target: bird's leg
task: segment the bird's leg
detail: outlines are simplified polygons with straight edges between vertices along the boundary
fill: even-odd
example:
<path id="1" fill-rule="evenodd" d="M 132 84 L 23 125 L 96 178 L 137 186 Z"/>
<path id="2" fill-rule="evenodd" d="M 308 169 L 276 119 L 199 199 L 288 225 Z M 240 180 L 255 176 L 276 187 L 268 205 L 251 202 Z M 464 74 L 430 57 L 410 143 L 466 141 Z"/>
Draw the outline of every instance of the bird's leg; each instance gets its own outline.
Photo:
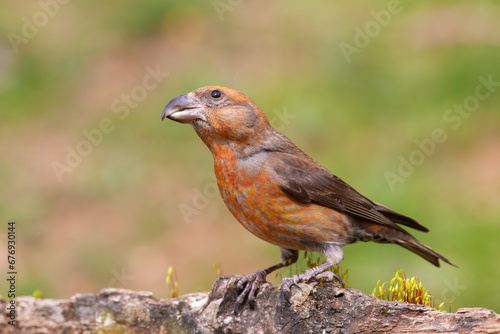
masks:
<path id="1" fill-rule="evenodd" d="M 281 268 L 292 264 L 296 262 L 298 258 L 298 251 L 282 248 L 280 248 L 281 252 L 281 262 L 277 264 L 251 274 L 244 276 L 237 284 L 238 288 L 243 290 L 238 296 L 234 308 L 234 313 L 236 314 L 240 306 L 244 301 L 247 296 L 250 303 L 255 302 L 257 290 L 260 285 L 266 282 L 266 276 L 270 273 L 276 270 Z"/>
<path id="2" fill-rule="evenodd" d="M 336 265 L 328 261 L 322 264 L 307 270 L 302 274 L 295 275 L 291 277 L 284 277 L 281 285 L 281 289 L 285 290 L 289 290 L 292 285 L 293 284 L 297 285 L 301 282 L 305 282 L 325 280 L 333 280 L 334 278 L 340 283 L 341 287 L 344 287 L 343 283 L 340 277 L 336 274 L 330 271 L 324 271 L 327 269 Z"/>
<path id="3" fill-rule="evenodd" d="M 292 285 L 293 284 L 297 285 L 301 282 L 317 281 L 324 280 L 332 280 L 335 278 L 340 284 L 343 289 L 344 285 L 340 277 L 336 274 L 330 271 L 324 271 L 327 269 L 334 266 L 338 265 L 342 261 L 343 257 L 343 252 L 341 247 L 337 245 L 329 245 L 324 252 L 327 258 L 326 262 L 322 264 L 307 270 L 302 274 L 295 275 L 291 277 L 287 277 L 283 278 L 282 283 L 280 288 L 284 290 L 289 290 Z"/>

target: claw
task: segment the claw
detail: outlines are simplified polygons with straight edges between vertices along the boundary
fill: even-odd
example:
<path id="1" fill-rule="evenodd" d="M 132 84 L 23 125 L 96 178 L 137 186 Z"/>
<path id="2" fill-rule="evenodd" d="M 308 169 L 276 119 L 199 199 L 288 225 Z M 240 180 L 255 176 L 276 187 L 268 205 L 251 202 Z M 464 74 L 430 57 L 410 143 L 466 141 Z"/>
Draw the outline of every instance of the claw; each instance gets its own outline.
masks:
<path id="1" fill-rule="evenodd" d="M 344 284 L 342 280 L 337 274 L 333 273 L 332 273 L 334 278 L 338 281 L 341 286 L 341 288 L 344 288 Z M 332 278 L 331 280 L 333 280 Z"/>
<path id="2" fill-rule="evenodd" d="M 282 290 L 286 291 L 290 290 L 292 284 L 298 286 L 302 282 L 308 282 L 315 281 L 317 282 L 321 280 L 329 280 L 333 281 L 334 278 L 339 282 L 342 288 L 344 288 L 344 285 L 340 277 L 336 274 L 330 271 L 320 272 L 322 273 L 315 274 L 311 272 L 310 273 L 306 272 L 302 274 L 294 275 L 290 278 L 288 277 L 283 278 L 281 285 Z"/>
<path id="3" fill-rule="evenodd" d="M 249 303 L 254 304 L 256 297 L 258 288 L 264 283 L 266 282 L 266 272 L 260 271 L 245 276 L 237 283 L 237 287 L 244 290 L 238 295 L 236 300 L 233 312 L 236 315 L 239 309 L 239 308 L 246 298 L 248 298 Z"/>

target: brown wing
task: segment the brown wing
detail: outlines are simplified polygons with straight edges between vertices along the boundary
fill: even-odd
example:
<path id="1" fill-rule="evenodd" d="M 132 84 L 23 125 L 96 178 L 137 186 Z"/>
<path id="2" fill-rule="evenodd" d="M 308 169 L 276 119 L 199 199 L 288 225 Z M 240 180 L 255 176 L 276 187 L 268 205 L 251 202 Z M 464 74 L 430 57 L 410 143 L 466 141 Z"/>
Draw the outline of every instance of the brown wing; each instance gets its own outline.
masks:
<path id="1" fill-rule="evenodd" d="M 397 213 L 379 204 L 373 202 L 359 193 L 339 178 L 324 168 L 302 152 L 294 155 L 288 153 L 278 152 L 274 152 L 273 157 L 270 161 L 271 167 L 279 178 L 278 182 L 281 189 L 290 196 L 299 201 L 314 203 L 327 207 L 398 230 L 405 231 L 396 224 L 405 225 L 421 231 L 427 232 L 429 230 L 412 219 Z"/>

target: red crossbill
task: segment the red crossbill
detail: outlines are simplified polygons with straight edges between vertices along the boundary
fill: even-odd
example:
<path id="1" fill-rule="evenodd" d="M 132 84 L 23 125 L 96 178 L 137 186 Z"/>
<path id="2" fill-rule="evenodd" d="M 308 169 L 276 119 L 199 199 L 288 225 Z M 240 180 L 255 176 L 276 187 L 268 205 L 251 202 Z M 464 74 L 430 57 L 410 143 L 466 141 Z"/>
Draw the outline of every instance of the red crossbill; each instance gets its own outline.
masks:
<path id="1" fill-rule="evenodd" d="M 368 199 L 303 152 L 285 136 L 271 126 L 265 115 L 254 102 L 238 91 L 223 87 L 207 86 L 177 97 L 170 101 L 163 111 L 162 120 L 166 118 L 182 123 L 189 123 L 210 150 L 214 159 L 214 168 L 219 190 L 226 205 L 237 220 L 248 230 L 260 238 L 281 248 L 281 262 L 275 265 L 244 277 L 237 285 L 243 290 L 237 299 L 235 309 L 247 298 L 253 302 L 259 286 L 266 281 L 266 276 L 273 271 L 296 262 L 299 250 L 320 252 L 326 256 L 326 262 L 299 275 L 283 279 L 282 288 L 290 288 L 291 284 L 323 278 L 331 279 L 336 278 L 342 284 L 340 278 L 326 269 L 339 264 L 344 258 L 342 246 L 359 241 L 371 241 L 397 244 L 415 253 L 438 267 L 440 259 L 452 265 L 450 261 L 416 239 L 399 225 L 403 225 L 424 232 L 429 230 L 416 221 Z"/>

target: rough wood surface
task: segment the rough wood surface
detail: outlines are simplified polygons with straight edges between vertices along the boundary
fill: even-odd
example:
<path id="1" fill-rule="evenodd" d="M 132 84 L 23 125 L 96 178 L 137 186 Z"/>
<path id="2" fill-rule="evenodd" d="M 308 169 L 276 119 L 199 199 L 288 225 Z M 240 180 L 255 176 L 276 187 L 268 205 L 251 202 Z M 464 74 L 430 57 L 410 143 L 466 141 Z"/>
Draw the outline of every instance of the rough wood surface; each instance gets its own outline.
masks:
<path id="1" fill-rule="evenodd" d="M 232 314 L 235 299 L 238 292 L 235 284 L 240 277 L 221 277 L 214 284 L 211 293 L 193 293 L 173 299 L 157 300 L 149 292 L 138 292 L 120 289 L 105 289 L 96 294 L 78 294 L 67 300 L 37 299 L 30 297 L 19 297 L 16 301 L 16 327 L 9 325 L 6 309 L 7 301 L 0 298 L 0 303 L 4 311 L 0 315 L 0 328 L 3 333 L 302 333 L 500 333 L 500 315 L 484 308 L 463 308 L 454 313 L 444 313 L 433 311 L 430 307 L 378 300 L 355 289 L 340 289 L 334 282 L 326 282 L 322 285 L 314 284 L 302 284 L 288 292 L 282 291 L 269 284 L 261 286 L 255 306 L 245 304 L 236 316 Z"/>

